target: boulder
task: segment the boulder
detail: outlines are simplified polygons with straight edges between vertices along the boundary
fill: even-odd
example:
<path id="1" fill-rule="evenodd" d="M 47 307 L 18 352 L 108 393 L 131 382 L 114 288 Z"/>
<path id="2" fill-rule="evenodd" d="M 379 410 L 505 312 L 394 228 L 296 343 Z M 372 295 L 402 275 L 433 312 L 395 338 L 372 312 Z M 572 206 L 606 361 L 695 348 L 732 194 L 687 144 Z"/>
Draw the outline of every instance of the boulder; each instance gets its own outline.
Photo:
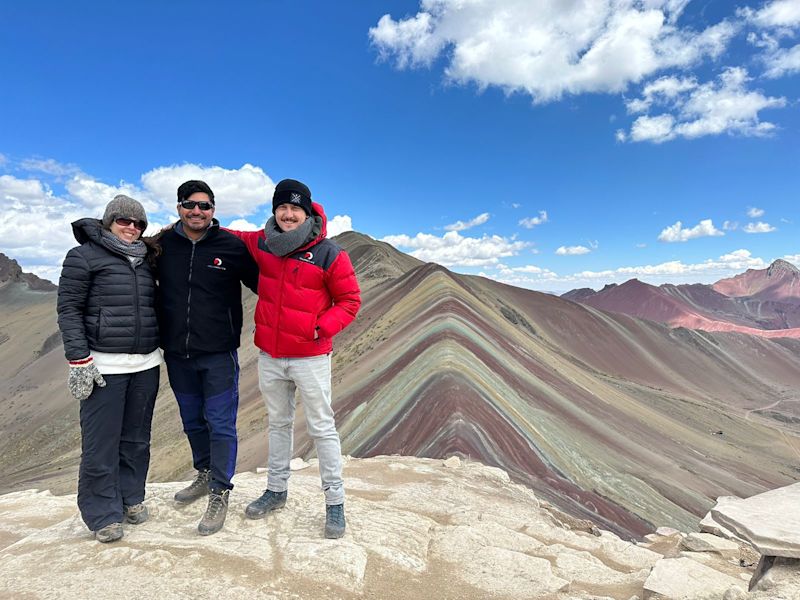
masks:
<path id="1" fill-rule="evenodd" d="M 666 558 L 658 561 L 645 582 L 644 587 L 644 600 L 656 599 L 661 600 L 719 600 L 732 588 L 736 587 L 743 590 L 744 584 L 735 578 L 688 558 Z"/>
<path id="2" fill-rule="evenodd" d="M 726 497 L 720 498 L 711 513 L 714 520 L 754 546 L 762 555 L 795 558 L 800 558 L 800 482 L 743 499 L 732 500 Z"/>

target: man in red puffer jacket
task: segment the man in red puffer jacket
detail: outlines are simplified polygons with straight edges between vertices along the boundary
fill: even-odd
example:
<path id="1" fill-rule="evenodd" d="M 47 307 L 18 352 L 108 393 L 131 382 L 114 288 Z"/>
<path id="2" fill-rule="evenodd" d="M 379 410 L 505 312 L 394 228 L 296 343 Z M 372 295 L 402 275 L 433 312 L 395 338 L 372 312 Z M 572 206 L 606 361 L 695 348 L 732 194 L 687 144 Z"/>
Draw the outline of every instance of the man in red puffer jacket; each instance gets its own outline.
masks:
<path id="1" fill-rule="evenodd" d="M 234 232 L 246 245 L 259 267 L 258 301 L 255 314 L 255 343 L 261 350 L 259 357 L 259 385 L 269 414 L 269 470 L 267 487 L 263 495 L 248 505 L 246 515 L 250 518 L 263 518 L 268 512 L 285 506 L 293 447 L 293 426 L 296 389 L 304 406 L 308 431 L 315 443 L 326 504 L 325 537 L 338 538 L 345 533 L 344 496 L 340 442 L 331 405 L 331 362 L 332 338 L 353 321 L 361 304 L 359 286 L 349 257 L 345 251 L 326 237 L 326 218 L 322 206 L 312 201 L 309 187 L 298 181 L 286 178 L 277 184 L 273 197 L 273 214 L 261 232 Z"/>

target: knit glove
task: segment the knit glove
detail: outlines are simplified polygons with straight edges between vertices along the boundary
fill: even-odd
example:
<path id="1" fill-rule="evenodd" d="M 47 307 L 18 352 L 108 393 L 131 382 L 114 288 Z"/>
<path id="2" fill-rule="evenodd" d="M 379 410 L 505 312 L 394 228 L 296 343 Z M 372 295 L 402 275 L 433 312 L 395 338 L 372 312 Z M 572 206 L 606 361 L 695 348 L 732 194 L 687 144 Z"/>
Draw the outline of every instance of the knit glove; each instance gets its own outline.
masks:
<path id="1" fill-rule="evenodd" d="M 93 389 L 94 383 L 101 387 L 105 387 L 106 383 L 104 379 L 93 362 L 93 358 L 90 356 L 84 359 L 73 361 L 69 361 L 69 368 L 68 385 L 70 392 L 77 400 L 82 401 L 89 397 Z"/>

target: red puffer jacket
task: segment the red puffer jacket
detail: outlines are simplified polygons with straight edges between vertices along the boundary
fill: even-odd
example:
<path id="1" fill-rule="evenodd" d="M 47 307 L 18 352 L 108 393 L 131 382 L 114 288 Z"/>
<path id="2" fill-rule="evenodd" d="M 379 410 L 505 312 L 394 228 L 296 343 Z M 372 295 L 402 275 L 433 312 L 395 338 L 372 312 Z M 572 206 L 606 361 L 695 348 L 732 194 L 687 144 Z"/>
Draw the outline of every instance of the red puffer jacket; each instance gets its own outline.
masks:
<path id="1" fill-rule="evenodd" d="M 353 321 L 361 304 L 360 291 L 350 258 L 342 248 L 325 237 L 327 220 L 321 205 L 312 202 L 313 210 L 323 219 L 322 231 L 315 240 L 286 257 L 275 256 L 266 249 L 264 230 L 251 232 L 231 231 L 243 241 L 259 267 L 258 300 L 255 315 L 255 345 L 274 358 L 307 357 L 326 354 L 332 351 L 332 338 Z"/>

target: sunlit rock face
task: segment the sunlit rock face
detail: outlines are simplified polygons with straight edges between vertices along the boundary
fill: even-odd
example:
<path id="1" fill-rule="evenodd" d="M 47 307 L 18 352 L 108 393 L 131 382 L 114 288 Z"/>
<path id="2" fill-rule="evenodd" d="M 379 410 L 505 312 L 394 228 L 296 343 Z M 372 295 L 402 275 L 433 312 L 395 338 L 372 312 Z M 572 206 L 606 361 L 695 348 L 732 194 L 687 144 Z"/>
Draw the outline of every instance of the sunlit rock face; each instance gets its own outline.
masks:
<path id="1" fill-rule="evenodd" d="M 500 468 L 561 509 L 628 537 L 641 537 L 663 524 L 693 531 L 719 495 L 745 497 L 797 481 L 800 408 L 800 341 L 675 329 L 480 278 L 457 275 L 437 265 L 426 264 L 360 234 L 350 232 L 336 238 L 350 253 L 364 290 L 364 303 L 357 320 L 336 339 L 333 360 L 334 407 L 344 452 L 359 457 L 393 453 L 438 458 L 454 454 Z M 4 435 L 0 437 L 0 492 L 36 487 L 60 493 L 74 492 L 79 448 L 77 405 L 66 390 L 66 368 L 60 347 L 21 360 L 0 391 L 0 414 Z M 240 351 L 239 472 L 265 465 L 267 452 L 266 417 L 257 382 L 257 354 L 245 326 Z M 164 371 L 154 418 L 150 480 L 158 483 L 192 477 L 191 457 Z M 0 312 L 0 331 L 13 331 L 13 337 L 0 348 L 14 358 L 37 331 L 38 347 L 56 331 L 54 294 L 38 310 L 51 321 L 28 321 L 27 307 L 5 304 Z M 295 431 L 296 454 L 308 459 L 314 455 L 300 408 Z M 245 293 L 245 310 L 251 316 L 256 298 Z"/>
<path id="2" fill-rule="evenodd" d="M 186 483 L 149 483 L 145 500 L 151 515 L 147 523 L 124 526 L 124 539 L 110 544 L 97 543 L 77 516 L 74 495 L 60 496 L 29 490 L 0 496 L 0 597 L 63 600 L 105 597 L 123 597 L 165 600 L 192 598 L 349 598 L 504 598 L 564 600 L 643 597 L 646 580 L 653 587 L 668 585 L 650 578 L 651 569 L 664 559 L 661 553 L 624 541 L 609 532 L 583 530 L 580 523 L 540 503 L 531 490 L 511 482 L 503 471 L 473 463 L 420 459 L 395 456 L 345 460 L 348 529 L 342 540 L 324 540 L 324 500 L 315 463 L 291 474 L 287 507 L 259 521 L 244 518 L 244 506 L 263 491 L 266 474 L 241 473 L 236 476 L 224 529 L 210 537 L 199 536 L 195 527 L 205 508 L 204 500 L 179 508 L 171 496 Z M 688 573 L 700 568 L 720 581 L 713 590 L 733 581 L 743 586 L 752 572 L 709 555 L 701 563 L 687 559 L 683 569 Z"/>

